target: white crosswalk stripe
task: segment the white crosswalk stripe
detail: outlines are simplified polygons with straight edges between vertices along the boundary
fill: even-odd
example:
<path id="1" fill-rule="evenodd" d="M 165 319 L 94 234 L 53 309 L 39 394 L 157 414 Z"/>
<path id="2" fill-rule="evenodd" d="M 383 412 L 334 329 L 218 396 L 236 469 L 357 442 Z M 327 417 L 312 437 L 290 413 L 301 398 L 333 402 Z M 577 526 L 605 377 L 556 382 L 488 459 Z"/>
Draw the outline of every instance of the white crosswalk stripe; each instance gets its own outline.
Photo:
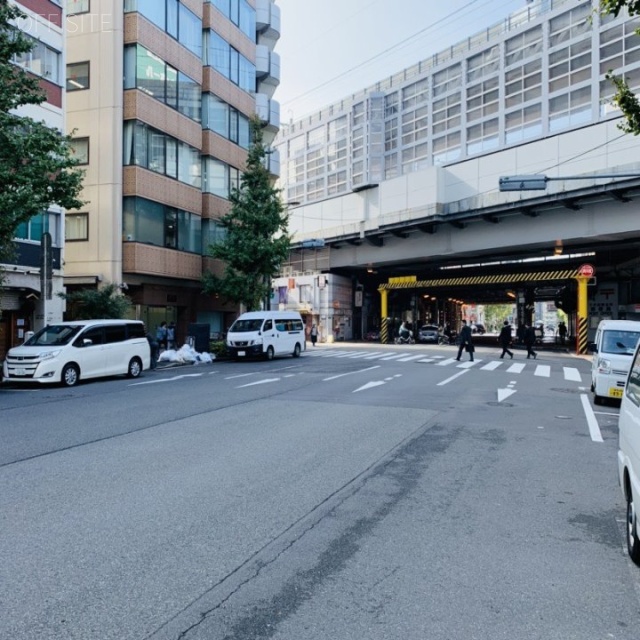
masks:
<path id="1" fill-rule="evenodd" d="M 464 370 L 472 368 L 483 371 L 516 374 L 520 374 L 525 371 L 538 377 L 550 378 L 554 373 L 551 365 L 540 364 L 529 361 L 523 362 L 506 361 L 498 358 L 489 361 L 475 358 L 473 362 L 464 357 L 459 361 L 454 357 L 426 353 L 410 353 L 410 351 L 372 351 L 366 350 L 346 351 L 341 348 L 321 348 L 316 350 L 307 350 L 305 356 L 317 357 L 336 358 L 359 360 L 384 361 L 390 362 L 431 364 L 435 366 L 445 367 L 450 366 Z M 562 372 L 563 379 L 572 382 L 582 382 L 582 375 L 576 367 L 559 367 Z M 557 368 L 554 375 L 558 374 Z"/>

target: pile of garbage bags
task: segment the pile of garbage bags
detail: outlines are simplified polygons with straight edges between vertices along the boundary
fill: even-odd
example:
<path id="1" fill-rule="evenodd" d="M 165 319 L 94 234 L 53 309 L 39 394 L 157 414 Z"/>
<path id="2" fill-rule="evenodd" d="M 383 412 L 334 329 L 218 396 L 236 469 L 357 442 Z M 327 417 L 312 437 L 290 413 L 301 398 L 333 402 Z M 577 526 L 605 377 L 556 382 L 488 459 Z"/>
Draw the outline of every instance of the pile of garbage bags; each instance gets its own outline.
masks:
<path id="1" fill-rule="evenodd" d="M 184 344 L 179 350 L 171 349 L 167 349 L 161 353 L 158 359 L 159 362 L 190 363 L 211 363 L 215 357 L 208 353 L 199 353 L 188 344 Z"/>

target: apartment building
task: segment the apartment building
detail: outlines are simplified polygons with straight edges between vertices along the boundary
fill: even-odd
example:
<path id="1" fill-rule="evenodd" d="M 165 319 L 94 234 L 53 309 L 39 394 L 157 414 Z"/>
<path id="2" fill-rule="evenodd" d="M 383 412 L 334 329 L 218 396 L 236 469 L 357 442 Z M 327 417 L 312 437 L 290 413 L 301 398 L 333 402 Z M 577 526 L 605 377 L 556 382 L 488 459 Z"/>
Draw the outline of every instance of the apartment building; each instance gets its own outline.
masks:
<path id="1" fill-rule="evenodd" d="M 134 301 L 136 316 L 153 328 L 163 320 L 177 322 L 179 340 L 185 337 L 189 323 L 208 323 L 212 332 L 224 331 L 236 309 L 202 293 L 201 278 L 204 269 L 215 271 L 222 267 L 207 256 L 209 246 L 223 238 L 219 218 L 229 211 L 229 190 L 238 183 L 250 142 L 250 119 L 257 113 L 263 122 L 267 144 L 279 129 L 279 104 L 271 98 L 279 82 L 279 59 L 274 50 L 280 31 L 280 12 L 273 0 L 71 0 L 67 1 L 67 126 L 87 173 L 83 197 L 88 202 L 84 210 L 66 215 L 65 285 L 69 291 L 114 282 Z M 270 169 L 275 178 L 280 170 L 277 155 L 270 154 Z"/>
<path id="2" fill-rule="evenodd" d="M 62 320 L 64 302 L 55 294 L 63 291 L 62 258 L 64 231 L 64 216 L 59 208 L 53 207 L 20 226 L 16 232 L 16 256 L 10 263 L 0 264 L 5 279 L 0 296 L 0 362 L 9 348 L 22 342 L 27 331 L 39 329 L 47 322 Z M 21 10 L 26 17 L 16 22 L 16 27 L 33 39 L 33 49 L 14 61 L 37 77 L 46 95 L 46 100 L 39 105 L 28 105 L 20 108 L 19 113 L 46 124 L 61 131 L 65 130 L 63 81 L 64 75 L 64 26 L 62 0 L 12 0 Z M 46 238 L 47 251 L 50 256 L 53 268 L 50 285 L 41 282 L 41 244 L 44 233 Z M 42 290 L 48 290 L 49 296 L 43 295 Z"/>

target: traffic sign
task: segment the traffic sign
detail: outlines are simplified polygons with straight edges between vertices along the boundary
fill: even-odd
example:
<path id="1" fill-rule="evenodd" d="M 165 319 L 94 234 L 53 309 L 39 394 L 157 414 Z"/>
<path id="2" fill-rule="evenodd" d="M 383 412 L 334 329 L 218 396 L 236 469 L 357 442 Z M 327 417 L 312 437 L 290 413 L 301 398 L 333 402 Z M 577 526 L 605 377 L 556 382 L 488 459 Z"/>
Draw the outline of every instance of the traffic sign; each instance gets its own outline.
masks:
<path id="1" fill-rule="evenodd" d="M 593 277 L 595 273 L 595 269 L 593 265 L 589 264 L 584 264 L 579 267 L 578 271 L 578 275 L 584 277 Z"/>

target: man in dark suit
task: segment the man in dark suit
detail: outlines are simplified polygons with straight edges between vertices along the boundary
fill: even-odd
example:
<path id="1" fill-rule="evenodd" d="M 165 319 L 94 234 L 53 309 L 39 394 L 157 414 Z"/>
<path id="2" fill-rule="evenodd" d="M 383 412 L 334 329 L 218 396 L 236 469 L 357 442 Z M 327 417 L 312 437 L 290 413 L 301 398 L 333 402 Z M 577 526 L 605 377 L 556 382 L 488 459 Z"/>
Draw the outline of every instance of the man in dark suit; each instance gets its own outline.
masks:
<path id="1" fill-rule="evenodd" d="M 499 335 L 499 341 L 501 345 L 502 349 L 502 353 L 500 357 L 503 360 L 505 353 L 509 355 L 513 360 L 513 353 L 508 349 L 511 344 L 512 336 L 512 329 L 508 321 L 509 320 L 505 320 L 503 326 Z"/>
<path id="2" fill-rule="evenodd" d="M 533 350 L 533 346 L 536 340 L 536 336 L 534 328 L 529 324 L 527 324 L 525 329 L 524 336 L 524 343 L 527 349 L 527 359 L 529 359 L 532 355 L 535 360 L 537 357 L 537 353 Z"/>
<path id="3" fill-rule="evenodd" d="M 462 327 L 458 339 L 458 352 L 456 360 L 460 361 L 462 353 L 465 348 L 469 353 L 470 357 L 470 361 L 474 361 L 474 347 L 472 341 L 472 332 L 470 327 L 465 320 L 462 320 Z"/>

